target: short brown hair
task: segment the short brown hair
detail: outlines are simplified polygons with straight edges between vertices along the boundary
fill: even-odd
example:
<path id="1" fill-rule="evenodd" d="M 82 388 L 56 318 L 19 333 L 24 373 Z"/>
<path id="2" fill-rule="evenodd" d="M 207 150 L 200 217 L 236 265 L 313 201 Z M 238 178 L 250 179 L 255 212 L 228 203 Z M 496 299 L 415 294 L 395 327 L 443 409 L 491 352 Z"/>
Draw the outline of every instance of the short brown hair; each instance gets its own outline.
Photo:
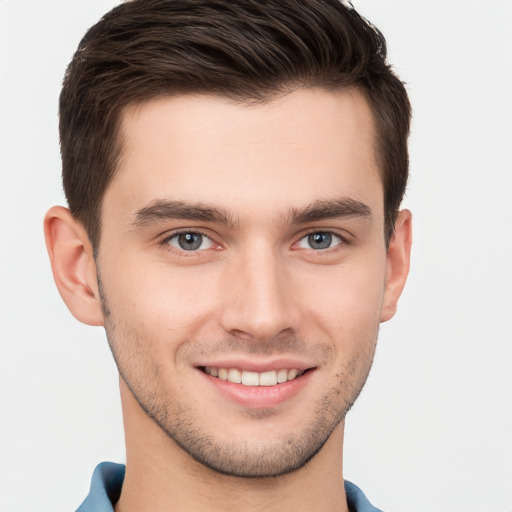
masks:
<path id="1" fill-rule="evenodd" d="M 116 7 L 90 29 L 82 40 L 67 70 L 60 98 L 60 133 L 64 188 L 71 212 L 84 225 L 93 246 L 97 249 L 100 239 L 102 198 L 116 171 L 120 154 L 119 129 L 121 114 L 126 106 L 161 96 L 189 93 L 208 93 L 247 102 L 261 102 L 285 91 L 300 87 L 319 87 L 328 90 L 355 87 L 364 93 L 373 111 L 376 133 L 376 153 L 381 167 L 384 190 L 386 242 L 390 239 L 408 179 L 408 139 L 411 109 L 405 88 L 386 62 L 386 43 L 381 33 L 349 6 L 337 0 L 130 0 Z"/>

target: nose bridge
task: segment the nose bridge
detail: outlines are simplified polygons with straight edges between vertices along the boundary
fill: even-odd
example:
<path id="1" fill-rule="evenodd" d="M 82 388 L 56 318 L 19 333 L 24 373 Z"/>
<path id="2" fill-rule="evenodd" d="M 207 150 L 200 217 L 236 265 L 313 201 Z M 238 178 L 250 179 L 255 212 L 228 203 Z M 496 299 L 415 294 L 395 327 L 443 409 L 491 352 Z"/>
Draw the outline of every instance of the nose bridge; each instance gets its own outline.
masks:
<path id="1" fill-rule="evenodd" d="M 230 270 L 231 275 L 228 280 L 222 317 L 223 326 L 226 331 L 236 336 L 264 340 L 274 338 L 284 331 L 294 332 L 296 328 L 297 312 L 293 300 L 293 292 L 288 274 L 285 267 L 285 262 L 271 245 L 264 243 L 255 244 L 252 248 L 243 251 L 236 264 Z"/>

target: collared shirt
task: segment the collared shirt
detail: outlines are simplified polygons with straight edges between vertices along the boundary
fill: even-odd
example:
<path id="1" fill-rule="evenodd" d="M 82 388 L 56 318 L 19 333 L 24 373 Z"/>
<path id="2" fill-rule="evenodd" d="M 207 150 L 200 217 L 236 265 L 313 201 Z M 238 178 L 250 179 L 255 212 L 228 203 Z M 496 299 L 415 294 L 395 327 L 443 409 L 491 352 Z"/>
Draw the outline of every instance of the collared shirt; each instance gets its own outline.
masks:
<path id="1" fill-rule="evenodd" d="M 125 465 L 108 462 L 103 462 L 97 466 L 93 474 L 90 489 L 90 493 L 76 512 L 114 512 L 114 505 L 119 498 L 125 474 Z M 348 481 L 345 481 L 345 489 L 348 505 L 350 512 L 383 512 L 371 505 L 361 490 L 355 485 Z"/>

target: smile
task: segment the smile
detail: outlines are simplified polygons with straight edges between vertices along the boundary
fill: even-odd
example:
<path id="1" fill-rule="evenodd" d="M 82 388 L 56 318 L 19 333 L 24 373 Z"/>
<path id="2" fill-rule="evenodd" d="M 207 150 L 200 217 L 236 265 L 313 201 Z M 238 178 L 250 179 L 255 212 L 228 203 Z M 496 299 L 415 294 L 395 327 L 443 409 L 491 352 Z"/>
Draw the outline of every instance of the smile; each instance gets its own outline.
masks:
<path id="1" fill-rule="evenodd" d="M 263 372 L 257 372 L 242 370 L 235 368 L 221 368 L 206 366 L 203 371 L 207 374 L 225 381 L 252 387 L 259 386 L 273 386 L 278 384 L 282 384 L 295 379 L 303 374 L 306 370 L 290 369 L 282 369 Z"/>

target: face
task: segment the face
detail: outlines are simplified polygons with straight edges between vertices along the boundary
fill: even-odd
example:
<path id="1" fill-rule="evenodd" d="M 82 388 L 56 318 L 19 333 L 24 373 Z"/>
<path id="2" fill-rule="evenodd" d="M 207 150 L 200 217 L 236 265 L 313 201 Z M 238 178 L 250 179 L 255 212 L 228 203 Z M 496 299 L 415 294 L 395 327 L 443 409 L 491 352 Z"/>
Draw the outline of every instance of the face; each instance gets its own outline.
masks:
<path id="1" fill-rule="evenodd" d="M 384 238 L 383 190 L 375 157 L 371 113 L 363 97 L 354 91 L 299 90 L 261 105 L 240 105 L 218 97 L 184 96 L 154 100 L 126 111 L 123 120 L 123 156 L 118 173 L 105 194 L 102 211 L 102 236 L 97 259 L 106 331 L 122 377 L 141 408 L 154 420 L 157 427 L 195 459 L 219 472 L 241 476 L 275 476 L 301 467 L 318 452 L 329 437 L 341 427 L 344 416 L 362 388 L 370 368 L 386 295 L 387 256 Z"/>

